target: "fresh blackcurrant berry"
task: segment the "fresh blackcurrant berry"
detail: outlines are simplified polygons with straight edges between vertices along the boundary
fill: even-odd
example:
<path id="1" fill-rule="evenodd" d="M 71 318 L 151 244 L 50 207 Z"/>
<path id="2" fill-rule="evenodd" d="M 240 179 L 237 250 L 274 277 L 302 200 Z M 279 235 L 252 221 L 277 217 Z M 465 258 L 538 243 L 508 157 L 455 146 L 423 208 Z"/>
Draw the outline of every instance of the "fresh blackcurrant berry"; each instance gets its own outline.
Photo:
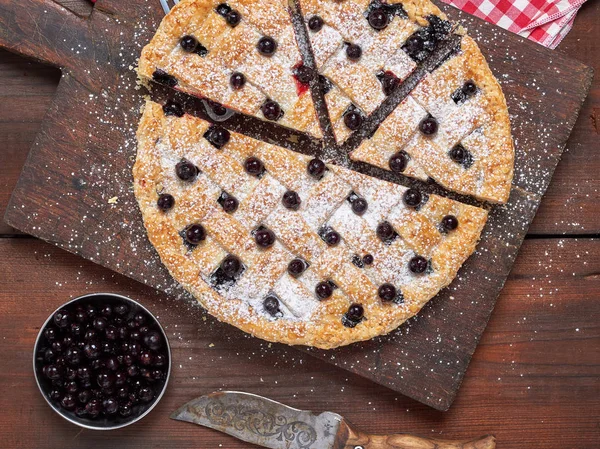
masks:
<path id="1" fill-rule="evenodd" d="M 191 53 L 195 51 L 198 46 L 198 43 L 197 39 L 190 35 L 187 35 L 182 37 L 180 41 L 180 45 L 184 51 Z"/>
<path id="2" fill-rule="evenodd" d="M 347 128 L 353 131 L 358 129 L 361 125 L 363 121 L 363 116 L 359 112 L 355 110 L 351 110 L 344 114 L 344 122 Z"/>
<path id="3" fill-rule="evenodd" d="M 289 191 L 285 192 L 282 199 L 282 203 L 287 209 L 294 210 L 298 210 L 300 206 L 301 202 L 301 200 L 298 194 L 294 191 Z"/>
<path id="4" fill-rule="evenodd" d="M 406 168 L 410 159 L 409 154 L 402 150 L 395 154 L 390 158 L 389 162 L 389 166 L 392 171 L 396 173 L 403 173 Z"/>
<path id="5" fill-rule="evenodd" d="M 185 238 L 188 243 L 192 245 L 197 245 L 201 243 L 206 237 L 206 233 L 202 225 L 198 224 L 193 224 L 186 227 L 185 232 Z M 138 325 L 142 323 L 138 323 Z"/>
<path id="6" fill-rule="evenodd" d="M 360 198 L 360 197 L 355 199 L 352 203 L 352 209 L 355 214 L 359 215 L 363 215 L 366 211 L 368 207 L 368 205 L 367 201 L 363 198 Z"/>
<path id="7" fill-rule="evenodd" d="M 190 182 L 194 180 L 197 176 L 199 172 L 198 168 L 193 164 L 185 159 L 176 164 L 176 173 L 179 178 L 184 181 Z"/>
<path id="8" fill-rule="evenodd" d="M 265 309 L 270 315 L 275 316 L 276 316 L 281 313 L 280 310 L 279 300 L 275 297 L 273 296 L 269 296 L 263 301 L 263 305 Z"/>
<path id="9" fill-rule="evenodd" d="M 308 21 L 308 26 L 311 31 L 316 32 L 320 31 L 322 28 L 324 24 L 324 22 L 322 18 L 316 15 L 313 15 Z"/>
<path id="10" fill-rule="evenodd" d="M 256 242 L 259 247 L 267 248 L 273 245 L 275 241 L 275 235 L 270 229 L 262 228 L 264 229 L 257 230 L 254 237 Z"/>
<path id="11" fill-rule="evenodd" d="M 278 103 L 272 100 L 268 100 L 261 106 L 261 110 L 265 118 L 272 121 L 276 121 L 280 119 L 283 114 L 281 109 Z"/>
<path id="12" fill-rule="evenodd" d="M 403 196 L 403 201 L 407 206 L 415 208 L 416 207 L 420 205 L 422 201 L 422 195 L 418 190 L 411 188 L 406 191 Z"/>
<path id="13" fill-rule="evenodd" d="M 325 281 L 317 284 L 315 288 L 315 293 L 317 297 L 319 300 L 323 300 L 329 298 L 333 293 L 333 288 L 331 284 L 331 283 Z"/>
<path id="14" fill-rule="evenodd" d="M 158 198 L 157 203 L 158 208 L 164 211 L 170 210 L 174 205 L 175 204 L 175 200 L 173 196 L 169 194 L 160 194 Z"/>
<path id="15" fill-rule="evenodd" d="M 368 21 L 372 28 L 377 30 L 381 30 L 387 27 L 389 23 L 389 15 L 385 12 L 383 8 L 373 8 L 370 12 L 368 16 Z"/>
<path id="16" fill-rule="evenodd" d="M 239 72 L 234 72 L 230 77 L 230 84 L 233 89 L 238 90 L 242 88 L 245 84 L 246 83 L 246 79 L 245 75 Z"/>
<path id="17" fill-rule="evenodd" d="M 458 227 L 458 220 L 455 216 L 451 215 L 444 216 L 440 224 L 443 231 L 448 232 L 454 230 Z"/>
<path id="18" fill-rule="evenodd" d="M 382 301 L 386 302 L 390 302 L 394 300 L 396 297 L 396 293 L 397 293 L 396 289 L 392 284 L 386 283 L 380 286 L 378 290 L 378 294 Z"/>
<path id="19" fill-rule="evenodd" d="M 355 44 L 348 44 L 346 47 L 346 54 L 349 60 L 355 61 L 359 60 L 362 55 L 362 51 L 361 47 Z"/>
<path id="20" fill-rule="evenodd" d="M 433 117 L 427 117 L 420 122 L 419 127 L 420 131 L 426 136 L 430 136 L 436 133 L 438 128 L 438 124 L 437 120 Z"/>
<path id="21" fill-rule="evenodd" d="M 277 48 L 277 43 L 273 38 L 266 36 L 259 38 L 257 46 L 258 52 L 264 56 L 272 56 L 275 52 Z"/>
<path id="22" fill-rule="evenodd" d="M 250 157 L 245 160 L 244 165 L 246 172 L 254 176 L 258 176 L 262 174 L 264 170 L 264 166 L 262 162 L 258 158 L 254 157 Z"/>
<path id="23" fill-rule="evenodd" d="M 318 159 L 315 158 L 310 161 L 307 166 L 307 170 L 308 172 L 313 178 L 320 179 L 323 175 L 326 169 L 326 165 L 325 164 L 322 160 Z"/>
<path id="24" fill-rule="evenodd" d="M 385 221 L 380 223 L 379 223 L 376 229 L 376 232 L 379 238 L 384 242 L 389 240 L 394 236 L 395 232 L 395 231 L 393 227 L 389 222 Z"/>
<path id="25" fill-rule="evenodd" d="M 415 256 L 409 260 L 409 267 L 410 271 L 416 274 L 420 274 L 425 272 L 427 270 L 428 266 L 428 261 L 422 256 Z"/>
<path id="26" fill-rule="evenodd" d="M 288 272 L 291 276 L 296 277 L 300 276 L 305 270 L 306 268 L 306 264 L 302 259 L 296 258 L 291 261 L 288 266 Z"/>

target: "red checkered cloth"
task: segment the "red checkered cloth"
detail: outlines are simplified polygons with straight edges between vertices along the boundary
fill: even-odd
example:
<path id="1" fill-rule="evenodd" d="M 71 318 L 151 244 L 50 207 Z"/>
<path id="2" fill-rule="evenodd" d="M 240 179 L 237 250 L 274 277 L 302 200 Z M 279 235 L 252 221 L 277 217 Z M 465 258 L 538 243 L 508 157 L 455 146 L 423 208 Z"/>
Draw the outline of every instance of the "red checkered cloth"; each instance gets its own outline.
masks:
<path id="1" fill-rule="evenodd" d="M 550 48 L 555 48 L 568 33 L 571 29 L 576 15 L 581 5 L 587 0 L 441 0 L 447 3 L 476 16 L 529 39 Z"/>

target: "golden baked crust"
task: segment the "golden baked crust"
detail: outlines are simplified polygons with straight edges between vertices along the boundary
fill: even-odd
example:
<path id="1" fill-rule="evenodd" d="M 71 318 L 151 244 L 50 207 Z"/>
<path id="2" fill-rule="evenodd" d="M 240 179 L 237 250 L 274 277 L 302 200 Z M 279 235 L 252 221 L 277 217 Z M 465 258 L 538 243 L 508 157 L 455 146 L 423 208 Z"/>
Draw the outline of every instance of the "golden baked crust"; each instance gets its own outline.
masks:
<path id="1" fill-rule="evenodd" d="M 203 96 L 244 113 L 264 118 L 260 108 L 268 99 L 276 101 L 284 112 L 278 123 L 320 137 L 322 133 L 310 92 L 299 84 L 294 75 L 301 61 L 286 1 L 230 0 L 227 4 L 241 14 L 242 21 L 232 28 L 217 10 L 220 0 L 184 0 L 177 5 L 163 21 L 151 43 L 144 48 L 139 64 L 139 76 L 150 79 L 158 69 L 178 78 L 178 88 L 193 94 Z M 351 154 L 352 159 L 389 169 L 389 160 L 395 153 L 402 152 L 411 159 L 402 173 L 420 179 L 432 178 L 448 189 L 492 202 L 503 203 L 508 200 L 513 175 L 514 151 L 507 107 L 502 91 L 475 42 L 464 35 L 460 52 L 426 77 L 404 102 L 385 120 L 371 138 L 365 140 Z M 432 18 L 446 19 L 444 14 L 428 0 L 388 0 L 384 5 L 399 7 L 390 23 L 381 31 L 374 30 L 364 18 L 374 3 L 370 0 L 337 1 L 329 0 L 298 0 L 303 14 L 308 19 L 316 14 L 323 19 L 323 28 L 308 33 L 317 68 L 331 85 L 325 97 L 334 134 L 338 142 L 344 141 L 351 132 L 344 123 L 344 116 L 350 108 L 368 116 L 386 99 L 377 75 L 391 74 L 403 81 L 418 65 L 404 48 L 410 38 L 431 26 Z M 179 41 L 184 35 L 193 35 L 208 52 L 202 56 L 182 50 Z M 255 44 L 263 36 L 273 37 L 279 46 L 272 57 L 260 56 Z M 439 122 L 439 130 L 432 138 L 419 133 L 419 122 L 431 115 Z M 469 80 L 477 86 L 477 94 L 458 103 L 451 98 Z M 230 87 L 229 79 L 233 72 L 242 72 L 248 80 L 242 90 Z M 357 62 L 346 58 L 346 47 L 350 42 L 362 48 L 363 55 Z M 449 154 L 457 144 L 468 154 L 463 161 L 455 162 Z"/>
<path id="2" fill-rule="evenodd" d="M 244 113 L 262 118 L 261 106 L 268 100 L 276 100 L 284 114 L 277 122 L 284 126 L 321 136 L 320 130 L 310 91 L 300 86 L 294 77 L 294 70 L 301 62 L 286 2 L 279 0 L 271 0 L 260 3 L 256 0 L 232 0 L 227 3 L 242 15 L 243 20 L 233 27 L 216 11 L 217 6 L 224 2 L 212 0 L 184 0 L 175 6 L 162 22 L 151 42 L 143 49 L 137 72 L 143 78 L 152 79 L 155 70 L 161 70 L 177 78 L 179 88 L 191 94 L 202 96 Z M 179 44 L 181 37 L 192 34 L 206 50 L 205 56 L 184 51 Z M 261 56 L 257 49 L 257 41 L 264 36 L 272 37 L 277 42 L 277 49 L 271 57 Z M 242 89 L 233 89 L 230 84 L 230 76 L 235 72 L 244 73 L 246 82 Z"/>
<path id="3" fill-rule="evenodd" d="M 159 103 L 147 102 L 138 131 L 138 151 L 134 169 L 134 190 L 150 240 L 173 277 L 195 296 L 214 316 L 260 338 L 290 344 L 312 345 L 322 348 L 333 348 L 387 333 L 418 312 L 424 304 L 452 281 L 460 267 L 474 250 L 487 217 L 487 211 L 434 195 L 423 201 L 417 210 L 402 203 L 406 188 L 331 165 L 320 180 L 308 176 L 306 168 L 309 157 L 232 132 L 227 143 L 218 150 L 203 137 L 211 124 L 188 115 L 181 117 L 165 115 Z M 235 254 L 246 268 L 237 280 L 224 286 L 215 282 L 214 274 L 227 254 Z M 186 246 L 179 232 L 191 223 L 202 224 L 207 236 L 197 247 Z M 276 242 L 271 248 L 259 249 L 251 233 L 261 224 L 275 232 Z M 175 165 L 183 159 L 190 161 L 201 170 L 193 182 L 184 182 L 176 176 Z M 364 306 L 364 319 L 352 327 L 344 326 L 343 319 L 352 303 Z M 260 178 L 246 173 L 242 163 L 253 155 L 264 163 L 266 171 Z M 384 283 L 392 283 L 403 295 L 394 302 L 382 302 L 377 289 Z M 386 244 L 376 235 L 376 228 L 383 220 L 391 223 L 399 236 Z M 337 287 L 329 298 L 319 301 L 314 292 L 319 281 L 333 281 Z M 289 190 L 297 192 L 301 199 L 300 209 L 293 211 L 282 206 L 282 194 Z M 309 266 L 297 279 L 287 273 L 288 263 L 297 256 L 308 262 Z M 408 268 L 409 261 L 416 253 L 429 261 L 427 272 L 415 275 Z M 233 214 L 225 212 L 218 201 L 223 191 L 239 199 L 239 206 Z M 342 236 L 338 245 L 328 246 L 318 233 L 325 226 L 329 226 Z M 354 213 L 348 199 L 352 192 L 367 201 L 369 207 L 363 215 Z M 271 294 L 278 296 L 281 313 L 274 317 L 264 309 L 263 300 Z M 157 206 L 158 195 L 166 192 L 175 198 L 175 206 L 165 212 Z M 439 225 L 443 217 L 452 214 L 458 219 L 458 228 L 441 233 Z M 357 259 L 367 254 L 373 255 L 373 263 L 359 268 Z"/>

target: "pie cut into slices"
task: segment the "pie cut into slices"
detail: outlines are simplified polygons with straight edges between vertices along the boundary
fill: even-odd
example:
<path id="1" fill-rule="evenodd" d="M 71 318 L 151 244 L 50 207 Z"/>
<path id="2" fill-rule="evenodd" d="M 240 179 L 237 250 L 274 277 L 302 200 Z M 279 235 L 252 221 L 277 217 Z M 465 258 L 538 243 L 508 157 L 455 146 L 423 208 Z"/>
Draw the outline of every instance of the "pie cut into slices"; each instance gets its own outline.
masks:
<path id="1" fill-rule="evenodd" d="M 138 152 L 134 170 L 135 193 L 150 240 L 170 273 L 213 315 L 265 340 L 330 348 L 388 333 L 412 316 L 453 280 L 461 266 L 475 249 L 487 217 L 487 209 L 433 194 L 428 185 L 432 180 L 446 189 L 489 203 L 507 202 L 513 177 L 514 150 L 505 98 L 478 47 L 462 27 L 451 24 L 440 10 L 427 0 L 227 0 L 182 0 L 165 18 L 140 57 L 138 73 L 151 90 L 158 85 L 172 94 L 170 101 L 147 101 L 138 131 Z M 230 124 L 226 118 L 231 110 L 252 121 L 259 132 Z M 194 111 L 192 98 L 199 98 L 211 113 Z"/>
<path id="2" fill-rule="evenodd" d="M 178 4 L 162 22 L 154 38 L 143 50 L 138 71 L 141 77 L 171 85 L 186 92 L 205 97 L 227 107 L 320 137 L 324 121 L 318 119 L 314 89 L 311 96 L 310 84 L 318 84 L 325 98 L 328 125 L 338 143 L 344 142 L 385 99 L 431 55 L 451 32 L 463 35 L 460 47 L 437 67 L 421 79 L 417 87 L 389 114 L 376 131 L 351 152 L 350 158 L 423 180 L 430 178 L 448 189 L 494 203 L 507 202 L 513 175 L 514 152 L 506 103 L 502 91 L 475 42 L 459 27 L 453 26 L 439 9 L 427 0 L 382 1 L 376 0 L 298 0 L 297 7 L 308 42 L 299 46 L 287 0 L 231 0 L 226 3 L 210 0 L 184 0 Z"/>
<path id="3" fill-rule="evenodd" d="M 483 209 L 380 180 L 337 166 L 314 162 L 311 157 L 225 130 L 193 116 L 166 115 L 161 104 L 147 102 L 138 131 L 138 152 L 134 170 L 134 188 L 150 240 L 173 277 L 192 293 L 211 314 L 256 336 L 271 341 L 331 348 L 387 333 L 418 312 L 424 304 L 452 281 L 460 267 L 474 250 L 487 217 Z M 223 135 L 217 146 L 214 142 L 214 134 Z"/>

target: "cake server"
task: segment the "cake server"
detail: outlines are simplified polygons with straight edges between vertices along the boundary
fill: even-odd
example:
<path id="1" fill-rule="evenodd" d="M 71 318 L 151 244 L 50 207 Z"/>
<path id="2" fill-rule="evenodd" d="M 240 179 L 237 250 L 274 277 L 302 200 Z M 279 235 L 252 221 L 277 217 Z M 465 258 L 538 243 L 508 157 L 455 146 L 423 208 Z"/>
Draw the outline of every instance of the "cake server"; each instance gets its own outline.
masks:
<path id="1" fill-rule="evenodd" d="M 226 433 L 246 442 L 273 449 L 495 449 L 495 438 L 490 435 L 470 440 L 461 441 L 439 440 L 404 434 L 372 435 L 359 431 L 343 417 L 333 412 L 314 413 L 309 411 L 299 410 L 257 395 L 241 392 L 225 391 L 199 397 L 187 403 L 171 414 L 172 419 L 194 423 Z"/>

